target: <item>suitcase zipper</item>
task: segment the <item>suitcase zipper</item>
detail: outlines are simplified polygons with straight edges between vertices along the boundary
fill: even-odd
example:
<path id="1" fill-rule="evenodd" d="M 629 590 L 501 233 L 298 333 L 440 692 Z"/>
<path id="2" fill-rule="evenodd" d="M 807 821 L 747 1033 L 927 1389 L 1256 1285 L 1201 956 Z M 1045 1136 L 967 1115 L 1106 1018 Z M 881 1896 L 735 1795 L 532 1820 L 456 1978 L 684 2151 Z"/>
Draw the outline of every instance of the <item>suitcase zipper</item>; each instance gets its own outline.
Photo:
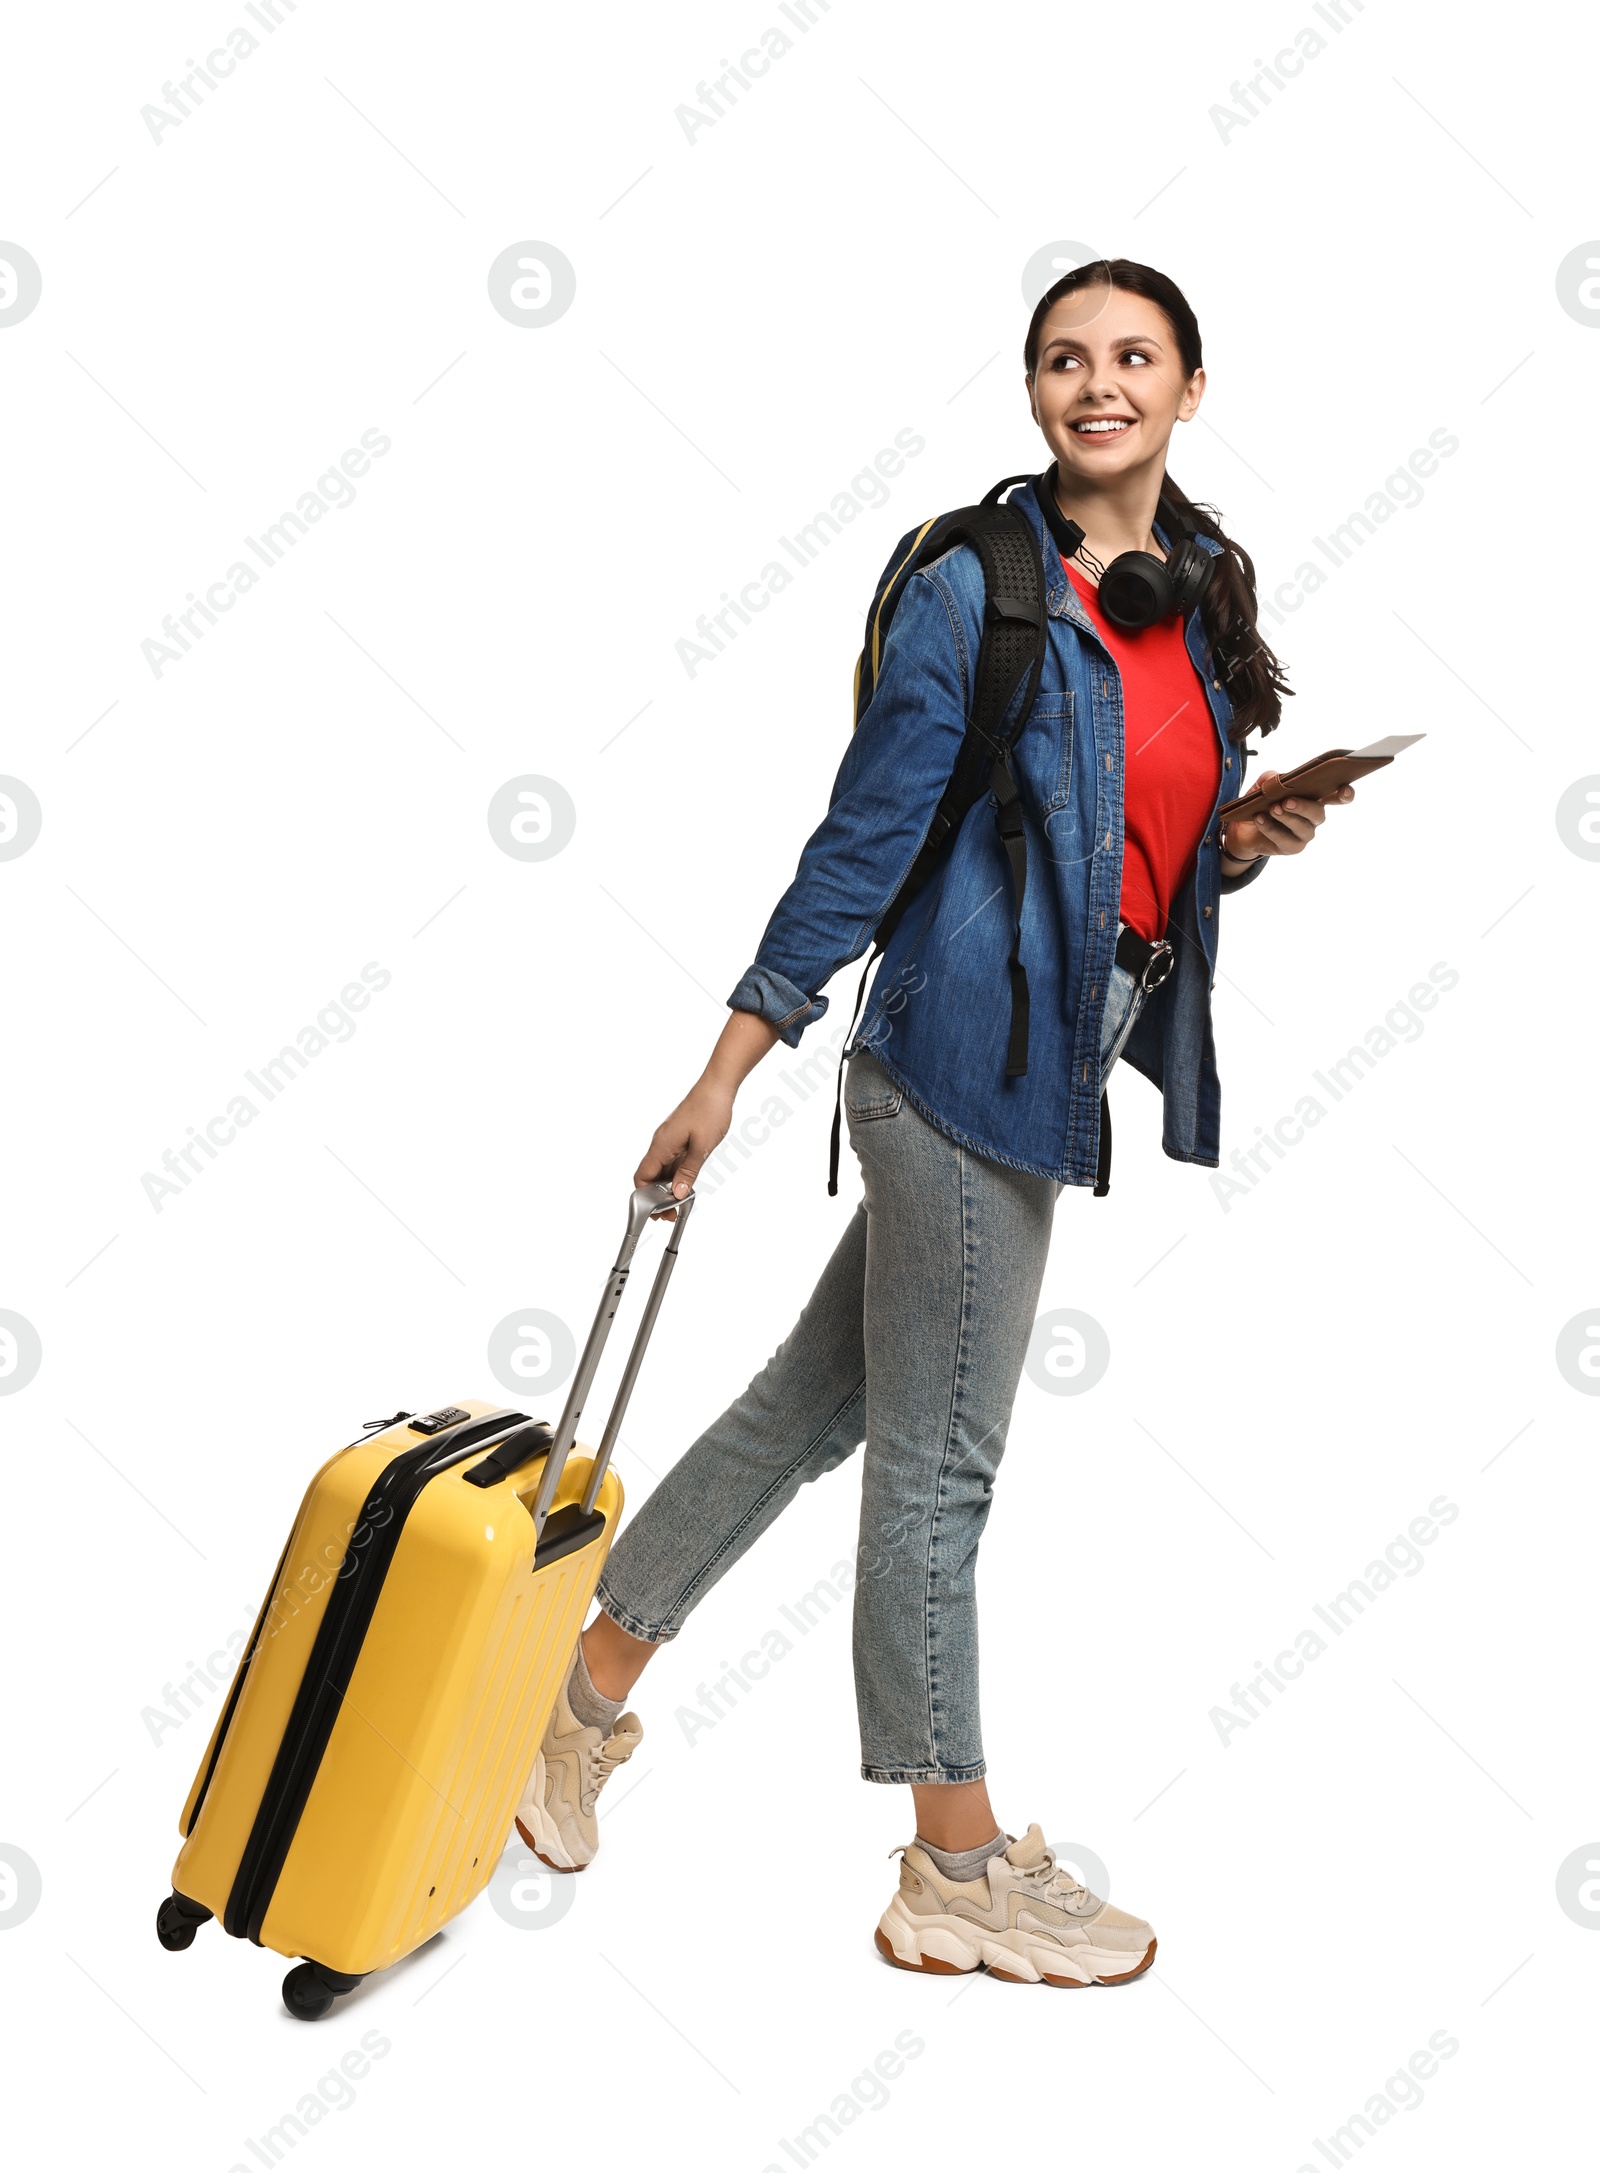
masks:
<path id="1" fill-rule="evenodd" d="M 260 1943 L 260 1931 L 340 1708 L 409 1513 L 428 1481 L 485 1444 L 494 1434 L 529 1423 L 524 1414 L 501 1411 L 425 1441 L 397 1456 L 371 1486 L 355 1529 L 371 1533 L 366 1548 L 347 1550 L 321 1622 L 221 1918 L 226 1932 Z"/>
<path id="2" fill-rule="evenodd" d="M 292 1530 L 273 1575 L 224 1707 L 219 1728 L 189 1820 L 182 1830 L 185 1838 L 192 1834 L 197 1823 L 240 1699 L 247 1674 L 258 1647 L 265 1622 L 282 1576 L 292 1538 Z M 362 1446 L 373 1430 L 385 1428 L 412 1416 L 402 1409 L 390 1419 L 364 1423 L 364 1435 L 346 1447 Z"/>
<path id="3" fill-rule="evenodd" d="M 234 1716 L 251 1663 L 253 1659 L 287 1559 L 289 1544 L 287 1540 L 264 1599 L 248 1644 L 240 1662 L 223 1710 L 214 1745 L 189 1820 L 182 1830 L 186 1839 L 192 1832 L 198 1820 Z"/>

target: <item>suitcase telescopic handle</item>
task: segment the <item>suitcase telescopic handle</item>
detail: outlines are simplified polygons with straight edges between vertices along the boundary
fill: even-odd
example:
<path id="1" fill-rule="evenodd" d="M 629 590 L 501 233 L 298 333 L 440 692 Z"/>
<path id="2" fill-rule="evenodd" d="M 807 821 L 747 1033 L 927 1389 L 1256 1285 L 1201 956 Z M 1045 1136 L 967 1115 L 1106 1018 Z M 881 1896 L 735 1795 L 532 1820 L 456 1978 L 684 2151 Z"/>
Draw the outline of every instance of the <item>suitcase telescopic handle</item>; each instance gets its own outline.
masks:
<path id="1" fill-rule="evenodd" d="M 582 1499 L 582 1513 L 591 1513 L 616 1442 L 677 1257 L 682 1235 L 697 1194 L 692 1189 L 682 1198 L 675 1197 L 669 1183 L 653 1183 L 636 1186 L 630 1198 L 627 1226 L 619 1255 L 612 1268 L 549 1451 L 532 1511 L 537 1539 L 541 1535 L 615 1316 L 629 1277 L 631 1262 L 646 1224 L 668 1208 L 677 1209 L 669 1239 L 661 1258 Z"/>

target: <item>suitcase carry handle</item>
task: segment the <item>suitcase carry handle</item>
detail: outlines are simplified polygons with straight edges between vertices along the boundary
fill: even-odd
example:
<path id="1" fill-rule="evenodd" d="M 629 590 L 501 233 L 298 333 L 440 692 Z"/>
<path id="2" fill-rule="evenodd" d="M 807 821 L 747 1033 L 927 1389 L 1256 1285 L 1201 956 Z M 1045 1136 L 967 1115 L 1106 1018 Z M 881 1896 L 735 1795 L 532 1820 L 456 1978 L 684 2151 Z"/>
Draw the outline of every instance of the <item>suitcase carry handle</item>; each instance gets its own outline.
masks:
<path id="1" fill-rule="evenodd" d="M 562 1472 L 629 1276 L 631 1260 L 647 1222 L 671 1207 L 678 1211 L 661 1258 L 582 1499 L 581 1512 L 586 1518 L 593 1510 L 676 1260 L 683 1231 L 696 1197 L 693 1189 L 678 1199 L 668 1182 L 637 1185 L 631 1196 L 624 1242 L 609 1276 L 548 1454 L 532 1513 L 537 1538 L 541 1538 Z"/>
<path id="2" fill-rule="evenodd" d="M 481 1488 L 494 1485 L 550 1446 L 554 1438 L 552 1430 L 545 1421 L 531 1424 L 521 1424 L 501 1441 L 490 1454 L 462 1475 L 467 1483 Z"/>

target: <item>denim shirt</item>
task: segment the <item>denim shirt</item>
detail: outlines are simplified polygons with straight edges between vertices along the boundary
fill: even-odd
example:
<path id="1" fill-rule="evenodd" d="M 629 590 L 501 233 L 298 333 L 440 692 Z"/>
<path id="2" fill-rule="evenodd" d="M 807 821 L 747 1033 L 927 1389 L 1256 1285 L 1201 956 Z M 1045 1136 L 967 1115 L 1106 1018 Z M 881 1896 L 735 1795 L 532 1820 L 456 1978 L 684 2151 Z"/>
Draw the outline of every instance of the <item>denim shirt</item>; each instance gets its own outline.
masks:
<path id="1" fill-rule="evenodd" d="M 993 1161 L 1073 1185 L 1093 1185 L 1098 1161 L 1100 1032 L 1117 935 L 1123 859 L 1124 723 L 1120 674 L 1068 581 L 1037 496 L 1041 478 L 1010 494 L 1039 540 L 1047 611 L 1047 644 L 1037 701 L 1012 755 L 1025 819 L 1028 865 L 1021 948 L 1031 996 L 1028 1072 L 1006 1078 L 1013 892 L 989 793 L 970 809 L 943 860 L 890 939 L 858 1036 L 930 1123 Z M 760 1013 L 791 1047 L 828 1004 L 820 992 L 836 972 L 863 953 L 916 858 L 963 740 L 984 608 L 983 576 L 976 552 L 961 544 L 909 579 L 888 633 L 872 698 L 840 766 L 826 815 L 811 837 L 728 1006 Z M 1216 973 L 1219 898 L 1261 872 L 1223 879 L 1214 808 L 1199 842 L 1193 879 L 1174 897 L 1168 930 L 1176 969 L 1145 1005 L 1123 1056 L 1163 1092 L 1163 1145 L 1168 1157 L 1213 1167 L 1218 1164 L 1220 1097 L 1209 1000 Z M 1243 793 L 1247 751 L 1226 738 L 1232 713 L 1196 608 L 1186 619 L 1185 643 L 1209 702 L 1221 749 L 1216 806 Z"/>

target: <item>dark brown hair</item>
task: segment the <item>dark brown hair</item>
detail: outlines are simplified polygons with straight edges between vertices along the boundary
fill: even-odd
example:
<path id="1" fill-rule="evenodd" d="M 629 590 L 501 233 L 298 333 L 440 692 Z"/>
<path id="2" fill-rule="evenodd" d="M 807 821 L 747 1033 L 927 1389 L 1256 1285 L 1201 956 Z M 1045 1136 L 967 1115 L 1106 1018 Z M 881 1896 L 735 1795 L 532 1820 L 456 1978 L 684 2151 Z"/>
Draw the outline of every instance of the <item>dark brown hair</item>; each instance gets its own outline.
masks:
<path id="1" fill-rule="evenodd" d="M 1291 694 L 1281 662 L 1258 633 L 1255 570 L 1250 556 L 1223 532 L 1217 509 L 1191 501 L 1166 472 L 1161 493 L 1222 545 L 1222 553 L 1200 602 L 1202 620 L 1235 714 L 1229 734 L 1238 742 L 1250 731 L 1270 732 L 1279 723 L 1282 696 Z M 1169 321 L 1186 379 L 1202 366 L 1202 342 L 1197 320 L 1184 294 L 1171 279 L 1154 269 L 1127 259 L 1085 263 L 1055 282 L 1037 303 L 1025 339 L 1025 365 L 1030 380 L 1035 376 L 1042 327 L 1051 307 L 1063 297 L 1102 286 L 1138 295 L 1154 303 Z"/>

